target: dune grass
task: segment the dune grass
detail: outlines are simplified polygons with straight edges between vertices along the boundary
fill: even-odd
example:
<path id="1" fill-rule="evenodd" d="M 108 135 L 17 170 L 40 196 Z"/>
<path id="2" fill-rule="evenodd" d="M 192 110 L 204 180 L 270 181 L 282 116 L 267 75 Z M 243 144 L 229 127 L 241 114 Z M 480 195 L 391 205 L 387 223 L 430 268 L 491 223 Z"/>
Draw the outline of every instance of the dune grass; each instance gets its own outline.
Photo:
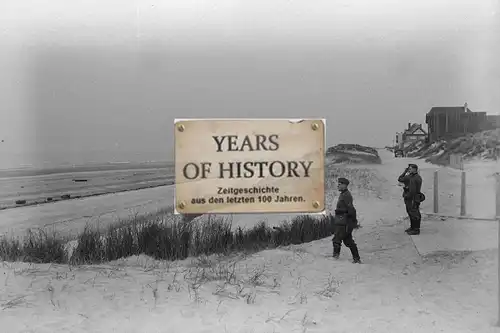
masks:
<path id="1" fill-rule="evenodd" d="M 103 230 L 97 226 L 88 224 L 83 232 L 72 240 L 59 236 L 54 232 L 50 233 L 44 230 L 29 231 L 24 238 L 0 237 L 0 261 L 19 261 L 39 263 L 76 264 L 97 264 L 135 255 L 145 254 L 156 259 L 171 261 L 211 254 L 228 254 L 236 252 L 255 252 L 260 250 L 295 244 L 300 244 L 331 236 L 331 216 L 300 215 L 275 227 L 270 227 L 263 221 L 248 229 L 232 228 L 232 218 L 208 215 L 200 217 L 195 220 L 184 219 L 166 211 L 162 211 L 146 216 L 135 216 L 123 221 L 119 221 Z"/>
<path id="2" fill-rule="evenodd" d="M 413 157 L 424 158 L 426 162 L 441 165 L 448 165 L 450 160 L 450 155 L 455 154 L 461 155 L 465 159 L 473 159 L 478 157 L 488 160 L 497 160 L 500 156 L 500 129 L 495 129 L 474 133 L 449 135 L 446 137 L 434 142 L 424 143 L 408 147 L 407 150 L 409 150 L 408 157 Z"/>

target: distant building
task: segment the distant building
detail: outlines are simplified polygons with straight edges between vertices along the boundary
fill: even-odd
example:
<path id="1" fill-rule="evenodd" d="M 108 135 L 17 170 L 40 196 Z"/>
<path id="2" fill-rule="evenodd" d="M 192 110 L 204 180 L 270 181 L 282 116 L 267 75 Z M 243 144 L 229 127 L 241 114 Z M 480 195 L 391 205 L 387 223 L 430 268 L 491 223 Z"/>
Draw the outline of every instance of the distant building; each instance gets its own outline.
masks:
<path id="1" fill-rule="evenodd" d="M 413 142 L 426 139 L 428 135 L 426 131 L 423 129 L 421 124 L 413 123 L 414 124 L 408 123 L 408 128 L 404 131 L 402 136 L 404 142 Z"/>
<path id="2" fill-rule="evenodd" d="M 403 134 L 402 132 L 400 133 L 396 133 L 396 141 L 395 139 L 396 144 L 398 147 L 402 147 L 403 141 L 404 143 L 403 138 Z"/>
<path id="3" fill-rule="evenodd" d="M 500 128 L 500 115 L 487 115 L 487 120 L 489 124 L 490 124 L 492 128 Z"/>
<path id="4" fill-rule="evenodd" d="M 467 102 L 463 107 L 434 107 L 426 114 L 426 122 L 428 126 L 428 133 L 429 141 L 433 142 L 443 138 L 463 135 L 469 133 L 474 133 L 499 127 L 500 121 L 500 116 L 491 116 L 484 112 L 472 112 L 468 107 Z"/>
<path id="5" fill-rule="evenodd" d="M 410 145 L 414 142 L 422 140 L 426 140 L 428 136 L 427 132 L 423 129 L 421 124 L 413 123 L 408 123 L 408 127 L 402 132 L 396 134 L 396 142 L 397 146 L 401 149 L 405 148 Z"/>

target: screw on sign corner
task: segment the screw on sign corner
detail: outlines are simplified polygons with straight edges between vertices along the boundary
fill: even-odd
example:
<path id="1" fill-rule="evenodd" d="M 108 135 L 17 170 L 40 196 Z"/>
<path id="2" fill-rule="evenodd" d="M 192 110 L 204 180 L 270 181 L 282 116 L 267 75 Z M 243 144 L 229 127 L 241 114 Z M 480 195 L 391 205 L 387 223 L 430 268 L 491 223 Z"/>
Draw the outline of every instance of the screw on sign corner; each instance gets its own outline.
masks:
<path id="1" fill-rule="evenodd" d="M 312 205 L 314 209 L 318 209 L 320 207 L 320 203 L 318 201 L 314 201 Z"/>
<path id="2" fill-rule="evenodd" d="M 183 201 L 178 204 L 178 209 L 180 210 L 184 210 L 186 207 L 185 201 L 184 203 Z"/>
<path id="3" fill-rule="evenodd" d="M 179 132 L 184 132 L 185 128 L 186 127 L 182 124 L 178 124 L 180 125 L 177 125 L 177 128 Z"/>
<path id="4" fill-rule="evenodd" d="M 311 126 L 311 128 L 315 131 L 319 129 L 320 127 L 318 123 L 313 123 Z"/>

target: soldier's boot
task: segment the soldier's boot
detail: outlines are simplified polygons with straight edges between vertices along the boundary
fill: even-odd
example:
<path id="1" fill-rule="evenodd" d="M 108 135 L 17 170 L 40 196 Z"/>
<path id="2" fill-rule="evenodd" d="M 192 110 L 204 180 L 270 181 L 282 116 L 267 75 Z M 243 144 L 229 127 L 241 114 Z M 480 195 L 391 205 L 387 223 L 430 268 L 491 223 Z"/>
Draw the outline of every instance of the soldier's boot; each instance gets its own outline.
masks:
<path id="1" fill-rule="evenodd" d="M 414 224 L 412 230 L 408 232 L 408 235 L 419 235 L 420 233 L 421 220 L 421 216 L 419 212 L 418 213 L 414 220 Z"/>
<path id="2" fill-rule="evenodd" d="M 341 247 L 336 245 L 334 245 L 333 248 L 333 257 L 334 259 L 338 259 L 340 255 Z"/>
<path id="3" fill-rule="evenodd" d="M 405 230 L 405 233 L 407 233 L 413 230 L 413 229 L 411 226 Z M 410 216 L 410 224 L 413 225 L 412 219 Z"/>
<path id="4" fill-rule="evenodd" d="M 351 253 L 353 258 L 353 263 L 357 263 L 361 264 L 361 261 L 359 253 L 357 246 L 358 245 L 353 244 L 350 248 Z"/>

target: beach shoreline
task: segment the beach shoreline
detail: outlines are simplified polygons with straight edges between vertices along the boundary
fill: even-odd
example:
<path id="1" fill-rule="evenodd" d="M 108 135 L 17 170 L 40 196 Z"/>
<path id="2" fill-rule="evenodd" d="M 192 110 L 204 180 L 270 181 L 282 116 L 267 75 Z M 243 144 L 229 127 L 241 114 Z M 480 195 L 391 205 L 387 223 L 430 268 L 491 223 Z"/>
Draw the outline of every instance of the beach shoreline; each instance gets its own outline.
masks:
<path id="1" fill-rule="evenodd" d="M 106 192 L 101 192 L 75 196 L 68 199 L 57 198 L 50 201 L 37 201 L 27 202 L 26 204 L 18 205 L 14 204 L 9 206 L 1 206 L 0 211 L 32 206 L 45 205 L 53 204 L 62 201 L 76 200 L 88 198 L 93 197 L 102 196 L 119 193 L 136 191 L 141 190 L 155 188 L 165 186 L 174 185 L 174 180 L 161 184 L 145 186 L 140 186 L 136 188 L 129 188 L 121 190 Z"/>
<path id="2" fill-rule="evenodd" d="M 77 167 L 62 167 L 49 169 L 7 170 L 0 171 L 0 210 L 12 209 L 29 206 L 50 204 L 56 202 L 137 190 L 169 185 L 174 184 L 174 175 L 173 164 L 159 163 L 151 164 L 141 163 L 123 164 L 89 165 Z"/>

